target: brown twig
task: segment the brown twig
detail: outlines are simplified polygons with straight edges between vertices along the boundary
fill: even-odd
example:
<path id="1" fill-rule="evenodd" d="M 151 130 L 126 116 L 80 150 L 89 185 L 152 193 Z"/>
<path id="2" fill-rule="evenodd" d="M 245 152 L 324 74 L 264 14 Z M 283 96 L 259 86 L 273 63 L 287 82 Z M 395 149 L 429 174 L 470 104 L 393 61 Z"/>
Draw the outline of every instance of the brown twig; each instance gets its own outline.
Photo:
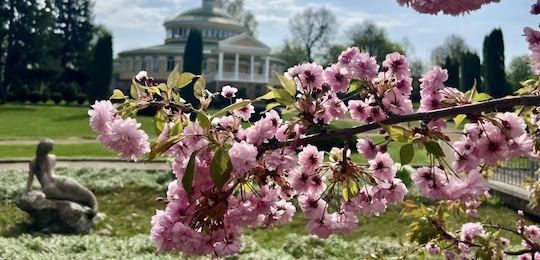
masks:
<path id="1" fill-rule="evenodd" d="M 521 96 L 501 98 L 477 103 L 445 108 L 423 112 L 419 112 L 402 115 L 395 115 L 387 119 L 377 122 L 354 127 L 327 131 L 323 134 L 320 133 L 311 135 L 292 142 L 295 145 L 300 146 L 340 136 L 350 136 L 366 132 L 380 128 L 383 125 L 390 125 L 407 122 L 416 121 L 427 121 L 431 119 L 441 118 L 455 116 L 461 114 L 478 114 L 482 112 L 487 112 L 496 111 L 499 109 L 508 108 L 516 106 L 540 106 L 540 96 L 531 95 Z M 276 142 L 263 145 L 259 150 L 261 153 L 269 150 L 273 150 L 283 146 L 283 142 Z"/>

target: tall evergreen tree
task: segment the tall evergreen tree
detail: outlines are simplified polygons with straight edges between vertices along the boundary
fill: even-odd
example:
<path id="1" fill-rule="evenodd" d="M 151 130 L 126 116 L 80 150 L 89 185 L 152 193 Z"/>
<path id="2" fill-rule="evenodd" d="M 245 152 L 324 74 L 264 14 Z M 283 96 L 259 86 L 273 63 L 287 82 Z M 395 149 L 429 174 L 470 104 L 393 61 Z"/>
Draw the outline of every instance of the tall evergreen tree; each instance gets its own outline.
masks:
<path id="1" fill-rule="evenodd" d="M 496 98 L 502 97 L 511 93 L 512 91 L 507 82 L 505 70 L 504 45 L 502 30 L 500 29 L 495 29 L 484 39 L 483 62 L 483 73 L 484 91 L 486 91 L 492 96 Z"/>
<path id="2" fill-rule="evenodd" d="M 203 44 L 201 32 L 197 30 L 191 30 L 185 47 L 183 61 L 183 72 L 190 72 L 196 75 L 200 75 L 202 73 L 203 55 Z M 194 86 L 195 85 L 191 84 L 186 87 L 182 89 L 180 93 L 181 97 L 190 103 L 194 104 L 198 102 L 194 95 Z"/>
<path id="3" fill-rule="evenodd" d="M 448 70 L 448 80 L 446 81 L 446 85 L 451 86 L 449 87 L 459 88 L 460 78 L 459 76 L 460 66 L 458 59 L 453 58 L 449 56 L 447 56 L 444 62 L 441 67 Z"/>
<path id="4" fill-rule="evenodd" d="M 55 65 L 55 59 L 53 51 L 55 47 L 56 37 L 54 33 L 54 18 L 51 1 L 29 0 L 22 1 L 8 0 L 5 10 L 6 16 L 4 28 L 7 35 L 4 38 L 4 46 L 6 46 L 4 57 L 5 61 L 4 77 L 5 83 L 1 89 L 0 93 L 4 101 L 9 89 L 16 93 L 21 91 L 26 92 L 30 87 L 34 90 L 41 90 L 42 86 L 51 82 L 51 78 L 55 78 L 59 67 Z"/>
<path id="5" fill-rule="evenodd" d="M 96 43 L 94 48 L 93 53 L 91 80 L 91 86 L 89 90 L 89 101 L 93 102 L 94 101 L 100 99 L 105 99 L 109 94 L 109 89 L 112 77 L 113 63 L 113 59 L 112 36 L 109 32 L 102 31 L 99 36 Z"/>
<path id="6" fill-rule="evenodd" d="M 91 56 L 91 42 L 93 38 L 94 29 L 92 23 L 91 4 L 90 0 L 54 0 L 58 15 L 57 22 L 57 29 L 62 36 L 63 44 L 59 50 L 59 54 L 62 65 L 65 70 L 61 78 L 62 81 L 71 82 L 75 82 L 82 87 L 88 82 L 89 76 Z"/>
<path id="7" fill-rule="evenodd" d="M 477 86 L 481 86 L 482 82 L 481 81 L 481 65 L 479 56 L 475 53 L 467 51 L 462 55 L 460 65 L 460 90 L 465 91 L 469 90 L 473 86 L 475 81 Z"/>

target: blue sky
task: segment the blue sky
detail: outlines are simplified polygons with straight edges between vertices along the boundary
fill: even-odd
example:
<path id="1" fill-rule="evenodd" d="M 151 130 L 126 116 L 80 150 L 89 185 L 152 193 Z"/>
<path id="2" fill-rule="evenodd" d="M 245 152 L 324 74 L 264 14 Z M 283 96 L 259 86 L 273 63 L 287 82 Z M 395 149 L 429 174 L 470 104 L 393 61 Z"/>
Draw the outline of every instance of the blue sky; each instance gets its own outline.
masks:
<path id="1" fill-rule="evenodd" d="M 529 53 L 522 35 L 523 26 L 537 27 L 540 19 L 528 13 L 533 0 L 503 0 L 499 3 L 487 5 L 480 10 L 464 16 L 456 17 L 440 15 L 436 16 L 419 14 L 408 8 L 399 6 L 395 0 L 343 0 L 323 1 L 287 0 L 245 0 L 246 8 L 253 12 L 259 22 L 257 38 L 274 48 L 278 48 L 285 38 L 290 38 L 288 27 L 289 18 L 307 6 L 325 6 L 333 10 L 338 19 L 340 32 L 334 37 L 335 41 L 344 40 L 346 29 L 370 19 L 386 29 L 389 37 L 401 43 L 406 37 L 413 47 L 415 57 L 427 60 L 432 49 L 443 43 L 446 37 L 452 34 L 461 34 L 475 51 L 481 52 L 483 37 L 493 29 L 498 27 L 502 28 L 504 34 L 507 62 L 511 57 Z M 166 34 L 162 25 L 164 20 L 188 9 L 201 6 L 201 0 L 96 0 L 95 9 L 95 21 L 104 25 L 113 32 L 115 53 L 124 50 L 161 44 Z"/>

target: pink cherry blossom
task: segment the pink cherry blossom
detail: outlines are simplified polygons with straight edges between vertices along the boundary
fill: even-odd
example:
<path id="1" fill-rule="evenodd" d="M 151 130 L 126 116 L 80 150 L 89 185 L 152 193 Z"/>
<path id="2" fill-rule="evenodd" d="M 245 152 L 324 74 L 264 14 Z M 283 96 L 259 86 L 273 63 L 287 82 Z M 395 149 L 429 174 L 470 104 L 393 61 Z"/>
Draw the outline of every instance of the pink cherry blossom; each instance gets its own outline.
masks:
<path id="1" fill-rule="evenodd" d="M 466 241 L 472 241 L 475 237 L 480 236 L 485 234 L 485 231 L 481 223 L 469 223 L 471 222 L 464 224 L 461 229 L 461 233 L 460 236 L 461 240 Z"/>
<path id="2" fill-rule="evenodd" d="M 230 85 L 223 86 L 221 94 L 224 98 L 230 99 L 236 97 L 236 93 L 238 92 L 238 89 L 230 86 Z"/>
<path id="3" fill-rule="evenodd" d="M 232 147 L 228 153 L 232 162 L 233 168 L 236 173 L 241 174 L 248 172 L 254 168 L 257 164 L 257 158 L 256 160 L 257 152 L 257 148 L 251 144 L 244 141 L 238 143 L 234 143 Z"/>
<path id="4" fill-rule="evenodd" d="M 385 61 L 383 61 L 383 66 L 387 68 L 389 71 L 395 75 L 397 79 L 408 78 L 410 75 L 409 65 L 407 60 L 404 56 L 397 52 L 392 52 L 394 53 L 387 54 L 386 57 Z"/>
<path id="5" fill-rule="evenodd" d="M 396 170 L 394 166 L 394 162 L 388 153 L 380 153 L 379 151 L 373 159 L 368 161 L 369 169 L 373 171 L 375 178 L 381 181 L 389 181 L 393 180 L 394 176 L 395 176 Z"/>
<path id="6" fill-rule="evenodd" d="M 333 92 L 341 92 L 343 93 L 347 92 L 350 82 L 348 70 L 337 65 L 331 65 L 333 66 L 327 68 L 324 72 L 324 78 L 325 82 L 329 84 Z"/>
<path id="7" fill-rule="evenodd" d="M 233 111 L 235 116 L 239 117 L 246 121 L 250 119 L 252 114 L 255 112 L 254 107 L 252 104 L 247 104 L 247 105 L 239 109 Z M 236 103 L 239 103 L 243 101 L 243 99 L 240 99 L 240 98 L 236 100 Z"/>
<path id="8" fill-rule="evenodd" d="M 323 152 L 319 152 L 317 148 L 315 146 L 311 145 L 307 145 L 298 155 L 298 163 L 303 167 L 308 170 L 312 170 L 317 168 L 321 166 L 322 163 L 324 158 L 324 154 Z"/>
<path id="9" fill-rule="evenodd" d="M 109 133 L 102 135 L 104 143 L 109 149 L 119 152 L 122 158 L 126 160 L 136 160 L 146 153 L 150 152 L 149 136 L 142 130 L 138 128 L 142 125 L 135 120 L 136 119 L 129 118 L 125 119 L 117 119 L 111 123 L 111 129 Z"/>
<path id="10" fill-rule="evenodd" d="M 366 122 L 370 115 L 371 111 L 371 109 L 369 105 L 364 102 L 360 100 L 350 100 L 348 103 L 348 108 L 351 114 L 352 119 L 354 119 L 362 122 Z"/>
<path id="11" fill-rule="evenodd" d="M 109 124 L 115 119 L 117 111 L 113 104 L 109 100 L 105 101 L 97 101 L 90 107 L 93 108 L 87 112 L 90 117 L 90 125 L 93 130 L 99 133 L 104 133 L 111 130 Z"/>
<path id="12" fill-rule="evenodd" d="M 356 146 L 359 153 L 363 155 L 365 158 L 369 160 L 374 159 L 377 154 L 378 150 L 377 146 L 368 138 L 363 138 L 365 139 L 359 139 Z"/>
<path id="13" fill-rule="evenodd" d="M 374 57 L 372 57 L 367 53 L 360 53 L 356 58 L 351 61 L 351 71 L 353 78 L 364 79 L 370 81 L 376 77 L 379 66 L 376 61 Z"/>

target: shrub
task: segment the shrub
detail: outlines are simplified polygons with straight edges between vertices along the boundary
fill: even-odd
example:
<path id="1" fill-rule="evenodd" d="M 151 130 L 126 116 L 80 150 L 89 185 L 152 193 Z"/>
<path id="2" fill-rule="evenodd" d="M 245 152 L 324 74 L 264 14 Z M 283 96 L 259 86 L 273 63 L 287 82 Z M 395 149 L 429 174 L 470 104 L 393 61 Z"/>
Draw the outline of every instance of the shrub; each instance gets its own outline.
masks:
<path id="1" fill-rule="evenodd" d="M 17 101 L 16 96 L 14 93 L 10 92 L 7 94 L 7 100 L 8 102 L 12 102 Z"/>
<path id="2" fill-rule="evenodd" d="M 14 93 L 16 97 L 15 96 L 16 101 L 23 102 L 27 101 L 28 99 L 29 91 L 27 87 L 25 86 L 21 86 L 13 90 L 13 94 Z"/>
<path id="3" fill-rule="evenodd" d="M 31 91 L 28 95 L 28 99 L 31 103 L 35 104 L 41 101 L 41 93 L 38 91 Z"/>
<path id="4" fill-rule="evenodd" d="M 76 84 L 72 83 L 73 84 L 69 84 L 64 90 L 64 99 L 68 104 L 73 102 L 77 100 L 78 90 Z"/>
<path id="5" fill-rule="evenodd" d="M 41 102 L 46 103 L 48 100 L 49 102 L 50 96 L 50 91 L 48 89 L 44 89 L 41 94 Z"/>
<path id="6" fill-rule="evenodd" d="M 63 97 L 63 95 L 62 94 L 57 92 L 53 92 L 51 96 L 52 101 L 57 105 L 62 101 Z"/>
<path id="7" fill-rule="evenodd" d="M 88 100 L 88 96 L 86 95 L 87 94 L 81 93 L 77 95 L 77 100 L 76 100 L 78 105 L 82 105 Z"/>

